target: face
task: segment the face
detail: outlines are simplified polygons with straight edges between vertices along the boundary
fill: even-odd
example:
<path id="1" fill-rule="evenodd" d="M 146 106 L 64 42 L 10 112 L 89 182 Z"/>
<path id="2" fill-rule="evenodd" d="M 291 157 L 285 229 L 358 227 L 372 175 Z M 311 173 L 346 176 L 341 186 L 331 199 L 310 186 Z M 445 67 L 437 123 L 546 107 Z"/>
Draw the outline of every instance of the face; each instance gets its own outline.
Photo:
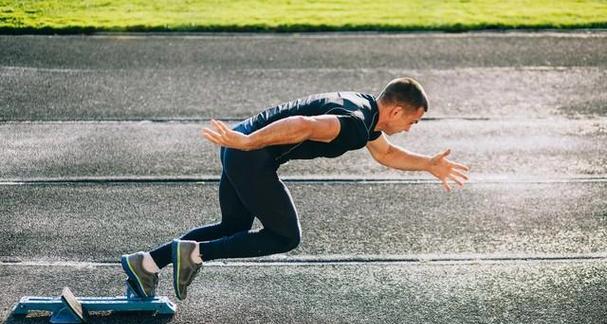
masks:
<path id="1" fill-rule="evenodd" d="M 386 132 L 390 135 L 402 132 L 408 132 L 412 126 L 420 121 L 425 111 L 421 107 L 414 111 L 411 111 L 407 109 L 397 106 L 390 113 L 390 122 L 388 122 Z"/>

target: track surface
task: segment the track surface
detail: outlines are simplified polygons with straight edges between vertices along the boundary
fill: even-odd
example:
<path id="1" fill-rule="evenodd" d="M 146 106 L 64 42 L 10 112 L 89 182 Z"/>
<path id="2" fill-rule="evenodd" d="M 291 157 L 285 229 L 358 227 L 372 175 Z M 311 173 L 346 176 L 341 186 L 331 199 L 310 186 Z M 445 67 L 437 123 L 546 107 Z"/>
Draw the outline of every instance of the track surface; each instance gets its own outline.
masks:
<path id="1" fill-rule="evenodd" d="M 78 295 L 121 295 L 123 276 L 117 263 L 120 254 L 153 247 L 180 234 L 192 226 L 220 221 L 216 183 L 220 172 L 217 148 L 203 141 L 198 133 L 211 117 L 234 123 L 269 106 L 317 92 L 355 90 L 377 93 L 390 78 L 412 75 L 424 84 L 432 102 L 425 120 L 408 133 L 391 137 L 392 142 L 425 155 L 451 147 L 454 159 L 470 164 L 472 181 L 463 189 L 447 194 L 426 174 L 392 171 L 375 164 L 364 149 L 333 159 L 291 162 L 280 169 L 299 209 L 303 232 L 302 245 L 287 254 L 243 260 L 220 260 L 206 264 L 174 318 L 142 317 L 153 323 L 235 322 L 395 322 L 444 323 L 599 322 L 604 319 L 606 300 L 607 145 L 607 32 L 575 33 L 372 34 L 135 36 L 122 35 L 49 37 L 43 36 L 0 37 L 0 247 L 0 317 L 11 323 L 45 323 L 49 317 L 9 318 L 10 308 L 22 295 L 57 295 L 66 284 Z M 96 316 L 95 322 L 141 322 L 141 316 Z M 162 273 L 160 294 L 172 296 L 170 269 Z"/>

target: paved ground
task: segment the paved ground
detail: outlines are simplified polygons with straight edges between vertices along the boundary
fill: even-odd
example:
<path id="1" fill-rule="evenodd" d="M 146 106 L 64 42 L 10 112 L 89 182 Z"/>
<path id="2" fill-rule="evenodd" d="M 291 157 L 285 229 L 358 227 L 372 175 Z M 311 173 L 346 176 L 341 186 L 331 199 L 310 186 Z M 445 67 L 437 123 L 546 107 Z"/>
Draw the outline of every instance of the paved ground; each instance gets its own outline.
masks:
<path id="1" fill-rule="evenodd" d="M 414 264 L 285 265 L 281 264 L 254 265 L 246 264 L 205 268 L 201 277 L 193 283 L 188 299 L 179 304 L 180 309 L 172 319 L 136 316 L 94 317 L 96 323 L 198 323 L 202 322 L 239 323 L 301 323 L 351 322 L 426 323 L 600 323 L 607 311 L 605 300 L 607 282 L 603 274 L 607 269 L 604 262 L 529 262 Z M 0 287 L 6 295 L 18 296 L 30 293 L 34 290 L 41 294 L 54 294 L 58 286 L 78 284 L 77 293 L 90 295 L 103 294 L 120 295 L 121 275 L 119 266 L 104 266 L 92 268 L 55 267 L 38 269 L 33 267 L 9 265 L 4 267 L 7 280 L 0 283 Z M 164 272 L 161 280 L 160 293 L 171 294 L 170 272 Z M 24 320 L 9 318 L 8 323 L 45 323 L 47 320 Z M 35 279 L 53 282 L 53 289 L 35 286 Z M 0 305 L 4 308 L 11 302 L 3 299 Z M 13 285 L 14 281 L 24 282 L 23 286 Z"/>
<path id="2" fill-rule="evenodd" d="M 4 139 L 5 152 L 0 164 L 0 178 L 15 181 L 56 178 L 68 178 L 73 179 L 118 177 L 216 178 L 221 170 L 217 148 L 201 138 L 199 130 L 209 122 L 191 123 L 149 123 L 127 122 L 83 123 L 9 123 L 0 127 L 0 137 Z M 452 119 L 430 120 L 416 125 L 410 133 L 393 137 L 391 141 L 416 152 L 431 154 L 448 147 L 453 147 L 453 158 L 463 160 L 471 165 L 474 180 L 507 178 L 529 179 L 597 177 L 607 173 L 607 124 L 603 118 L 574 120 L 560 119 L 510 119 L 468 120 Z M 281 175 L 288 178 L 325 179 L 329 178 L 366 179 L 372 178 L 389 179 L 420 178 L 421 174 L 396 171 L 384 167 L 371 160 L 366 149 L 348 153 L 336 159 L 290 162 L 279 169 Z"/>
<path id="3" fill-rule="evenodd" d="M 9 318 L 10 307 L 23 295 L 55 295 L 67 284 L 78 294 L 120 295 L 123 276 L 116 261 L 121 253 L 154 247 L 193 226 L 218 221 L 217 180 L 220 171 L 216 147 L 202 141 L 198 132 L 212 117 L 234 122 L 273 104 L 315 92 L 353 90 L 377 93 L 388 79 L 409 74 L 423 81 L 431 98 L 430 113 L 409 134 L 392 137 L 392 142 L 417 152 L 431 154 L 450 146 L 454 158 L 472 166 L 472 180 L 464 189 L 447 194 L 428 175 L 391 171 L 375 164 L 364 149 L 336 159 L 291 162 L 279 169 L 292 193 L 302 219 L 303 243 L 295 250 L 282 255 L 244 260 L 221 260 L 207 264 L 174 318 L 127 316 L 94 318 L 99 322 L 191 323 L 196 322 L 434 322 L 539 323 L 602 322 L 606 313 L 605 278 L 607 255 L 607 158 L 607 56 L 607 33 L 369 34 L 153 36 L 112 35 L 88 37 L 0 37 L 0 248 L 0 317 L 11 323 L 47 322 L 48 317 Z M 169 271 L 164 271 L 159 292 L 172 296 Z"/>
<path id="4" fill-rule="evenodd" d="M 471 253 L 508 255 L 513 254 L 569 254 L 602 253 L 607 242 L 605 227 L 607 220 L 607 182 L 585 182 L 581 183 L 486 183 L 472 184 L 463 190 L 450 194 L 443 194 L 439 184 L 389 184 L 331 183 L 289 184 L 300 214 L 304 236 L 301 246 L 288 254 L 320 257 L 328 255 L 387 256 L 414 254 L 462 254 Z M 220 221 L 216 184 L 86 184 L 5 186 L 0 192 L 6 202 L 0 207 L 2 228 L 0 242 L 4 249 L 3 258 L 7 260 L 55 260 L 112 262 L 120 253 L 139 248 L 151 248 L 198 224 Z"/>
<path id="5" fill-rule="evenodd" d="M 607 38 L 603 33 L 583 34 L 503 34 L 445 35 L 441 34 L 320 36 L 187 37 L 29 37 L 0 36 L 2 65 L 1 69 L 0 120 L 67 120 L 246 117 L 264 107 L 313 93 L 349 89 L 377 93 L 389 79 L 405 74 L 417 77 L 431 94 L 431 115 L 436 116 L 455 116 L 550 117 L 556 114 L 606 115 L 607 79 L 605 75 Z"/>

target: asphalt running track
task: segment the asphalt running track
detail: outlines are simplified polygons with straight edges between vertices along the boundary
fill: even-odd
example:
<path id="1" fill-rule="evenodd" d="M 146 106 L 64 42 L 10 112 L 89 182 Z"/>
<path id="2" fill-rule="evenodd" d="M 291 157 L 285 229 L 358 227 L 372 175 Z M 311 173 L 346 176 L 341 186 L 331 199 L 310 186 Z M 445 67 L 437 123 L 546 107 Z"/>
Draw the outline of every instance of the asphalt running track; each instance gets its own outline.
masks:
<path id="1" fill-rule="evenodd" d="M 393 137 L 392 142 L 428 155 L 450 146 L 456 159 L 472 166 L 471 181 L 464 189 L 448 194 L 432 179 L 422 174 L 391 171 L 375 164 L 363 149 L 333 160 L 293 161 L 279 169 L 292 192 L 301 217 L 304 238 L 299 248 L 286 254 L 261 258 L 217 261 L 207 264 L 174 318 L 147 318 L 148 322 L 437 322 L 602 322 L 605 313 L 606 205 L 607 72 L 606 65 L 607 34 L 603 32 L 538 33 L 398 34 L 163 35 L 41 36 L 0 36 L 0 193 L 0 312 L 9 324 L 47 322 L 44 316 L 25 319 L 8 317 L 10 308 L 22 295 L 57 295 L 66 284 L 78 295 L 121 295 L 123 277 L 116 259 L 122 253 L 149 248 L 199 224 L 218 221 L 217 182 L 220 171 L 216 148 L 200 139 L 198 132 L 212 117 L 234 122 L 273 104 L 317 92 L 347 90 L 378 92 L 387 80 L 402 75 L 413 75 L 425 85 L 431 98 L 431 110 L 413 132 Z M 97 317 L 98 322 L 141 322 L 140 316 Z M 164 271 L 159 294 L 173 296 L 169 271 Z"/>

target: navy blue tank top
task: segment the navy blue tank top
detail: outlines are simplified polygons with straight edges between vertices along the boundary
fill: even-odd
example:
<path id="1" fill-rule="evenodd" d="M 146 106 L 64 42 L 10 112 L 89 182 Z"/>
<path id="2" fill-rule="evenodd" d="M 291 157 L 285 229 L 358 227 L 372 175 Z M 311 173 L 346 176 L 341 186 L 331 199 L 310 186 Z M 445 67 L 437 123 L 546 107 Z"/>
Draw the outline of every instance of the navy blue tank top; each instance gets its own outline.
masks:
<path id="1" fill-rule="evenodd" d="M 293 159 L 312 159 L 318 157 L 337 157 L 348 151 L 359 149 L 365 146 L 367 142 L 377 139 L 382 133 L 373 131 L 378 121 L 379 113 L 376 100 L 372 95 L 355 92 L 337 92 L 312 95 L 305 98 L 302 98 L 270 108 L 241 122 L 237 127 L 247 135 L 277 120 L 296 115 L 313 116 L 328 114 L 337 115 L 341 126 L 340 132 L 335 139 L 327 143 L 307 140 L 299 143 L 269 146 L 267 148 L 277 162 L 281 164 Z"/>

